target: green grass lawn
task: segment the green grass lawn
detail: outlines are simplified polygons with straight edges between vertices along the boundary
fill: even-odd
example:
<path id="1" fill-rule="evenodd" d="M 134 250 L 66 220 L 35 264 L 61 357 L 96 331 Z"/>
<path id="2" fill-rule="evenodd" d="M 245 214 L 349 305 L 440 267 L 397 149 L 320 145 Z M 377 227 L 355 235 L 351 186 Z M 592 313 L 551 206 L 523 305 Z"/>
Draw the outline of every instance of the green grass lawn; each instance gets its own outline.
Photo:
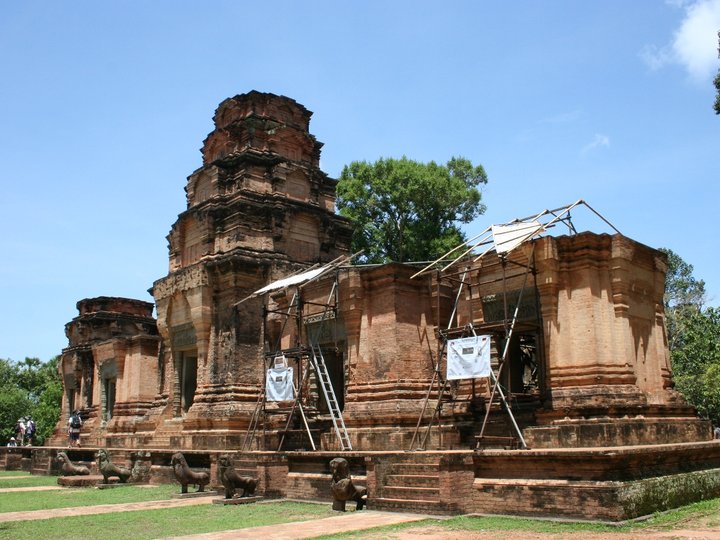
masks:
<path id="1" fill-rule="evenodd" d="M 161 485 L 159 486 L 132 486 L 110 489 L 99 490 L 94 488 L 68 488 L 58 491 L 21 492 L 0 494 L 0 513 L 4 512 L 25 511 L 105 504 L 139 502 L 153 500 L 168 500 L 173 493 L 179 493 L 179 486 L 173 485 Z"/>
<path id="2" fill-rule="evenodd" d="M 0 473 L 0 480 L 3 478 L 7 477 L 20 476 L 25 476 L 30 474 L 29 472 L 23 471 L 7 471 L 1 470 Z"/>
<path id="3" fill-rule="evenodd" d="M 126 512 L 50 519 L 30 522 L 12 522 L 0 523 L 0 539 L 27 540 L 64 540 L 71 538 L 114 540 L 124 540 L 129 538 L 140 540 L 243 528 L 320 518 L 335 515 L 329 505 L 289 502 L 279 502 L 270 504 L 222 505 L 207 505 L 168 509 Z"/>
<path id="4" fill-rule="evenodd" d="M 7 488 L 29 487 L 44 486 L 57 486 L 57 476 L 50 476 L 38 475 L 26 478 L 9 476 L 3 476 L 0 479 L 0 489 Z"/>
<path id="5" fill-rule="evenodd" d="M 510 530 L 569 535 L 576 533 L 620 533 L 639 532 L 648 528 L 667 530 L 687 526 L 695 521 L 709 519 L 705 526 L 720 528 L 720 498 L 696 503 L 670 511 L 656 514 L 647 519 L 622 525 L 606 525 L 598 523 L 566 522 L 513 517 L 494 516 L 490 517 L 460 516 L 447 519 L 430 519 L 422 521 L 376 528 L 362 531 L 322 536 L 316 540 L 367 538 L 385 538 L 388 533 L 402 530 L 406 532 L 429 526 L 434 526 L 455 532 L 461 537 L 463 532 L 474 532 Z"/>
<path id="6" fill-rule="evenodd" d="M 323 518 L 335 515 L 329 504 L 323 505 L 280 501 L 269 503 L 231 506 L 207 505 L 70 517 L 60 517 L 31 522 L 0 522 L 0 539 L 37 539 L 40 529 L 42 540 L 73 538 L 112 540 L 129 538 L 148 539 L 176 535 L 193 534 Z M 429 519 L 424 521 L 321 537 L 325 539 L 358 538 L 385 538 L 394 531 L 403 530 L 410 533 L 422 527 L 435 526 L 463 537 L 463 533 L 506 530 L 557 534 L 570 537 L 573 533 L 604 532 L 621 533 L 640 532 L 644 529 L 668 530 L 700 524 L 704 527 L 720 528 L 720 498 L 696 503 L 674 510 L 654 515 L 645 520 L 618 526 L 589 523 L 565 522 L 498 516 L 488 517 L 460 516 L 447 519 Z M 0 494 L 0 512 L 23 511 L 158 500 L 166 500 L 179 491 L 177 484 L 156 486 L 132 486 L 103 490 L 90 488 L 66 489 L 56 491 L 5 493 Z M 38 477 L 25 480 L 45 481 L 43 485 L 55 485 L 56 477 Z M 0 486 L 23 481 L 3 475 Z"/>

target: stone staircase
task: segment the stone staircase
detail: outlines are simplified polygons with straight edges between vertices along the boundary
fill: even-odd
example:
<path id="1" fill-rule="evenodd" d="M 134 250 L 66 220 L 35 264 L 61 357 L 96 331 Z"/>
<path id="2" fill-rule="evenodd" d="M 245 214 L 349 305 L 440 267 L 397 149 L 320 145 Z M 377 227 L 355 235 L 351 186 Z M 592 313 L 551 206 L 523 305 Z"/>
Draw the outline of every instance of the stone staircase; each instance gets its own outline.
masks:
<path id="1" fill-rule="evenodd" d="M 385 465 L 386 469 L 381 476 L 382 485 L 378 486 L 377 494 L 370 493 L 368 504 L 369 508 L 376 510 L 399 511 L 410 511 L 418 513 L 439 514 L 447 513 L 445 506 L 440 499 L 439 474 L 439 458 L 437 454 L 410 453 L 396 458 L 392 462 Z"/>

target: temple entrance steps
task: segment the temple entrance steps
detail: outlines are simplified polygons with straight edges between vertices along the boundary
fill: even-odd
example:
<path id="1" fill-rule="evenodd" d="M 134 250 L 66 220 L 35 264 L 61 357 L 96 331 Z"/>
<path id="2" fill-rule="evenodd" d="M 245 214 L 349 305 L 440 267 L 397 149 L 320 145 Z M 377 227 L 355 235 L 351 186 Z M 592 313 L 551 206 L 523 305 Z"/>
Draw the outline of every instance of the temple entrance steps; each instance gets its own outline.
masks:
<path id="1" fill-rule="evenodd" d="M 440 498 L 440 474 L 439 469 L 440 459 L 437 454 L 410 453 L 396 457 L 392 463 L 378 464 L 376 472 L 379 484 L 376 488 L 376 494 L 370 493 L 368 507 L 374 510 L 399 511 L 408 511 L 432 514 L 443 514 L 447 512 Z"/>

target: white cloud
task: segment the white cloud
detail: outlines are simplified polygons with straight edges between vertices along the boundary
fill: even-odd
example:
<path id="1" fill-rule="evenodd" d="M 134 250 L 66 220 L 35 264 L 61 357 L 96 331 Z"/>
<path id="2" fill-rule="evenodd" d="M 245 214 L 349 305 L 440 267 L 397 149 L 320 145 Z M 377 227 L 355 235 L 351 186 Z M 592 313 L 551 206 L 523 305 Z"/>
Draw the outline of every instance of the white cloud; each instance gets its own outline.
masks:
<path id="1" fill-rule="evenodd" d="M 687 10 L 686 17 L 683 21 L 680 28 L 676 33 L 672 47 L 680 62 L 694 78 L 701 80 L 708 78 L 716 71 L 718 63 L 718 42 L 717 33 L 720 28 L 720 0 L 703 0 L 691 5 Z"/>
<path id="2" fill-rule="evenodd" d="M 671 42 L 663 46 L 647 45 L 639 55 L 652 70 L 658 69 L 670 63 L 675 63 L 684 67 L 693 78 L 699 81 L 705 81 L 714 75 L 718 67 L 718 38 L 717 33 L 720 28 L 720 0 L 698 0 L 691 2 L 680 0 L 676 0 L 667 2 L 677 7 L 682 7 L 685 11 L 685 15 L 674 35 Z"/>
<path id="3" fill-rule="evenodd" d="M 593 150 L 598 148 L 610 146 L 610 140 L 608 136 L 601 134 L 595 134 L 593 140 L 581 149 L 581 154 L 584 155 Z"/>

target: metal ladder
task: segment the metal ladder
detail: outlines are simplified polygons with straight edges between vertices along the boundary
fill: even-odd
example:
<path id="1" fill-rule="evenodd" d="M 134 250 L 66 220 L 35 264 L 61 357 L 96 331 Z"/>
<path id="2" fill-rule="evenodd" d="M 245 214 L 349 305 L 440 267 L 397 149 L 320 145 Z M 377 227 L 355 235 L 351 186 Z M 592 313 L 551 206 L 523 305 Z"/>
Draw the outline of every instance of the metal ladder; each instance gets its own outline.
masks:
<path id="1" fill-rule="evenodd" d="M 341 451 L 352 450 L 352 446 L 337 400 L 322 353 L 321 346 L 310 343 L 312 356 L 310 357 L 314 368 L 319 380 L 321 388 L 329 410 L 336 435 L 340 443 Z"/>

